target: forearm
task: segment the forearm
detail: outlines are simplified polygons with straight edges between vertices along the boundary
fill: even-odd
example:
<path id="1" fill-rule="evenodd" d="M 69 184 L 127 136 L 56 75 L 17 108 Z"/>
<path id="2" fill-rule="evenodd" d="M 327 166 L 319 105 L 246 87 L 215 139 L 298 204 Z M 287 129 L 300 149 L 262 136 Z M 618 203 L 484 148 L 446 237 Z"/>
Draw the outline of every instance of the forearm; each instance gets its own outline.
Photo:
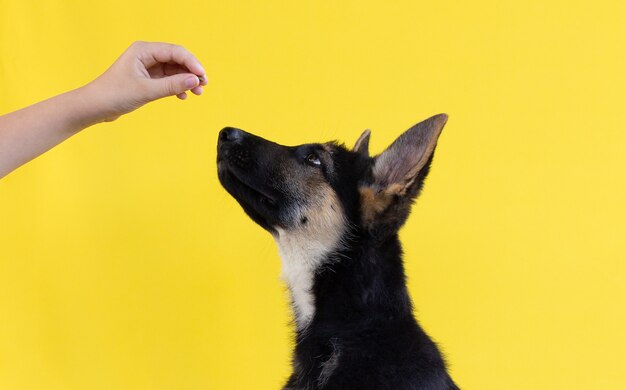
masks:
<path id="1" fill-rule="evenodd" d="M 85 128 L 103 120 L 98 114 L 97 105 L 92 94 L 88 93 L 89 85 L 68 92 L 0 117 L 0 178 Z"/>
<path id="2" fill-rule="evenodd" d="M 85 86 L 15 112 L 0 116 L 0 178 L 87 127 L 99 122 L 113 120 L 120 116 L 130 112 L 153 100 L 174 95 L 181 99 L 186 99 L 188 90 L 197 95 L 202 94 L 202 86 L 207 84 L 206 74 L 198 60 L 188 51 L 181 46 L 163 43 L 135 42 L 116 60 L 110 68 L 95 80 Z"/>

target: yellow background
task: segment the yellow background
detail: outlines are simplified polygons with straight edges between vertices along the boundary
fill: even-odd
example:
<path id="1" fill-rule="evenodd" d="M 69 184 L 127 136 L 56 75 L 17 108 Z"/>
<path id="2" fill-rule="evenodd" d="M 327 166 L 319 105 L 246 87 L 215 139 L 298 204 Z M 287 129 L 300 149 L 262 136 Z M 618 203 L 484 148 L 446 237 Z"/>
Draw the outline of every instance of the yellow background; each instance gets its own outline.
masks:
<path id="1" fill-rule="evenodd" d="M 0 5 L 0 112 L 6 113 L 85 83 L 99 75 L 135 39 L 182 43 L 201 59 L 210 77 L 204 96 L 182 102 L 170 97 L 113 122 L 91 128 L 0 181 L 0 389 L 278 389 L 289 373 L 290 317 L 276 249 L 270 236 L 253 224 L 217 183 L 215 160 L 216 133 L 226 125 L 237 126 L 285 144 L 338 139 L 351 144 L 365 127 L 373 129 L 372 151 L 379 152 L 407 127 L 439 111 L 450 114 L 425 190 L 403 232 L 410 289 L 421 323 L 446 352 L 453 376 L 463 389 L 626 389 L 626 1 L 551 1 L 263 2 L 33 1 L 1 0 Z"/>

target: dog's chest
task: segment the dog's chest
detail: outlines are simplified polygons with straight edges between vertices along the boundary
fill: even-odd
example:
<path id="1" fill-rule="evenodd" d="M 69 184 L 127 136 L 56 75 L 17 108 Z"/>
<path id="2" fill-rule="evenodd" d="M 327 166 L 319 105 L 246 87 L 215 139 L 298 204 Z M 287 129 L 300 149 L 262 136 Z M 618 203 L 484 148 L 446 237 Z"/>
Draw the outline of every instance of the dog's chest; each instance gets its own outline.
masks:
<path id="1" fill-rule="evenodd" d="M 328 189 L 320 194 L 305 206 L 293 211 L 296 216 L 295 220 L 300 221 L 299 225 L 286 230 L 277 227 L 277 233 L 274 237 L 277 243 L 282 263 L 282 278 L 287 284 L 291 293 L 297 326 L 300 331 L 307 326 L 315 314 L 315 300 L 313 292 L 313 284 L 316 273 L 328 262 L 329 254 L 340 246 L 346 227 L 342 208 L 334 192 Z"/>
<path id="2" fill-rule="evenodd" d="M 296 322 L 298 329 L 304 329 L 309 323 L 315 312 L 315 298 L 312 290 L 316 271 L 323 265 L 329 249 L 314 241 L 306 240 L 298 234 L 291 234 L 283 232 L 279 232 L 280 236 L 276 239 L 282 264 L 282 278 L 285 282 L 290 290 Z"/>

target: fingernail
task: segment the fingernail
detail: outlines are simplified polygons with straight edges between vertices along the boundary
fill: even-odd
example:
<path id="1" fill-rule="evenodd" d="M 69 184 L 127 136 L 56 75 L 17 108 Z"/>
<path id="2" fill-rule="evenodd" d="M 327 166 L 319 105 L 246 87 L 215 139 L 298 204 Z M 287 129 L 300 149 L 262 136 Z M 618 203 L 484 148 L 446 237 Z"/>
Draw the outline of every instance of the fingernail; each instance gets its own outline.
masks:
<path id="1" fill-rule="evenodd" d="M 194 76 L 191 76 L 185 80 L 185 84 L 186 88 L 192 88 L 196 86 L 199 82 L 199 81 L 198 77 Z"/>

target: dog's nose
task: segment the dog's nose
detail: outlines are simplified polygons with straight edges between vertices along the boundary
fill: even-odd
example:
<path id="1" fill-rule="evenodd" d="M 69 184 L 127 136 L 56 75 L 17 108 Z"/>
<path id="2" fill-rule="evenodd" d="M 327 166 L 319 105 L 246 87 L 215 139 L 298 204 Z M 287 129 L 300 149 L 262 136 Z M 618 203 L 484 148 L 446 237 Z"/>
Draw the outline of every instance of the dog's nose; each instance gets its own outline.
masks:
<path id="1" fill-rule="evenodd" d="M 243 131 L 239 129 L 230 127 L 226 127 L 220 131 L 219 138 L 220 142 L 238 142 L 242 140 L 244 135 Z"/>

